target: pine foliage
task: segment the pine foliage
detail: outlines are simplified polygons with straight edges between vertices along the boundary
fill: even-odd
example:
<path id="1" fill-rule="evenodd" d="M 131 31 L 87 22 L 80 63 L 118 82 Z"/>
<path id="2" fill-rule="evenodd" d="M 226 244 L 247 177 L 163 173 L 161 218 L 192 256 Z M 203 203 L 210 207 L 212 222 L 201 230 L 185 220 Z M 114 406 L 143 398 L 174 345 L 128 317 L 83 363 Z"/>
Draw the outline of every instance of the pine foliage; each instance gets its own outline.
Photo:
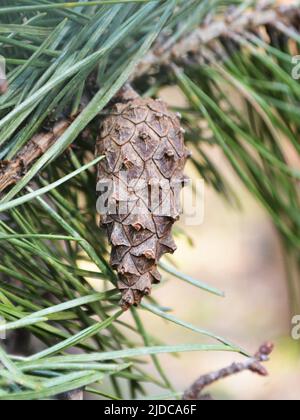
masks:
<path id="1" fill-rule="evenodd" d="M 274 2 L 207 0 L 125 1 L 83 1 L 71 3 L 58 0 L 2 0 L 0 8 L 0 54 L 6 59 L 9 88 L 0 98 L 0 156 L 2 169 L 19 154 L 35 135 L 48 130 L 60 120 L 68 120 L 67 127 L 53 144 L 17 179 L 13 187 L 2 192 L 0 204 L 0 316 L 6 323 L 0 324 L 0 334 L 6 331 L 10 338 L 22 330 L 38 339 L 40 351 L 15 357 L 7 346 L 0 347 L 0 399 L 47 399 L 79 388 L 110 399 L 127 397 L 119 383 L 126 379 L 131 398 L 142 397 L 145 383 L 157 384 L 168 397 L 177 397 L 182 390 L 175 390 L 159 361 L 158 354 L 194 351 L 231 351 L 246 354 L 244 350 L 226 340 L 178 318 L 149 297 L 139 309 L 132 308 L 129 322 L 117 304 L 120 298 L 116 285 L 116 276 L 110 266 L 107 243 L 99 228 L 95 207 L 96 163 L 94 149 L 102 114 L 113 97 L 127 81 L 131 80 L 141 95 L 155 97 L 163 86 L 174 84 L 186 95 L 189 106 L 181 110 L 188 146 L 194 151 L 193 164 L 203 178 L 230 202 L 237 202 L 224 173 L 210 160 L 203 147 L 219 147 L 242 182 L 272 218 L 284 246 L 292 305 L 300 307 L 299 270 L 300 266 L 299 169 L 288 160 L 290 155 L 299 156 L 300 120 L 299 116 L 300 86 L 295 77 L 295 56 L 299 55 L 300 31 L 299 4 L 278 9 Z M 139 311 L 144 311 L 199 334 L 199 344 L 169 345 L 145 329 Z M 161 268 L 175 277 L 207 292 L 222 295 L 219 291 L 179 272 L 164 261 Z M 153 378 L 139 361 L 148 354 L 158 374 Z M 113 391 L 109 396 L 100 384 L 107 378 L 111 381 Z M 82 260 L 92 269 L 80 269 Z"/>

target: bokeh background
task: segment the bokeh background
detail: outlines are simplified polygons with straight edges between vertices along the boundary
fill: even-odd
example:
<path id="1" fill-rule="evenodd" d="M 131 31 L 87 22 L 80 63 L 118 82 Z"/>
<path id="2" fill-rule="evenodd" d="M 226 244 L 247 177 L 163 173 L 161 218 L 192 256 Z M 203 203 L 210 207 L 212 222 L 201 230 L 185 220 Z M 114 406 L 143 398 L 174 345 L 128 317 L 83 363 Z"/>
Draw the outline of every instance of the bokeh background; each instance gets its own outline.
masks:
<path id="1" fill-rule="evenodd" d="M 293 340 L 291 336 L 293 314 L 289 302 L 282 250 L 275 230 L 266 213 L 249 194 L 238 181 L 218 148 L 209 147 L 206 151 L 211 158 L 226 175 L 239 198 L 242 206 L 241 210 L 234 209 L 206 185 L 204 200 L 204 222 L 198 226 L 181 226 L 194 243 L 191 247 L 185 238 L 177 238 L 178 248 L 173 260 L 180 270 L 224 291 L 227 297 L 221 298 L 213 296 L 170 276 L 166 278 L 164 285 L 153 292 L 162 305 L 173 309 L 174 314 L 184 320 L 223 336 L 242 346 L 253 354 L 264 341 L 273 341 L 276 347 L 271 361 L 267 366 L 270 373 L 270 377 L 262 378 L 247 372 L 221 382 L 210 388 L 215 398 L 228 399 L 300 399 L 300 341 Z M 210 353 L 190 353 L 177 358 L 170 356 L 160 357 L 176 389 L 183 390 L 191 384 L 198 376 L 224 367 L 240 358 L 236 354 Z M 199 335 L 164 322 L 149 314 L 144 314 L 143 318 L 150 332 L 161 338 L 168 344 L 200 342 Z M 184 100 L 177 88 L 166 88 L 159 95 L 172 106 L 185 106 Z M 195 175 L 189 167 L 188 172 L 195 179 Z M 208 343 L 206 338 L 202 341 Z"/>

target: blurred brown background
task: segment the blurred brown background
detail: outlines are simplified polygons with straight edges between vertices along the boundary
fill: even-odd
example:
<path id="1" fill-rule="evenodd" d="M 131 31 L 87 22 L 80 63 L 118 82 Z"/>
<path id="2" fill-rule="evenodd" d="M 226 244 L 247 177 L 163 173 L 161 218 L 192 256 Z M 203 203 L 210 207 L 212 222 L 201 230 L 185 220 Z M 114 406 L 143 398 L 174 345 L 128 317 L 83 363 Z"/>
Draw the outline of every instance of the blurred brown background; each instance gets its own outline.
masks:
<path id="1" fill-rule="evenodd" d="M 224 299 L 213 296 L 170 276 L 163 287 L 154 291 L 155 295 L 163 306 L 172 307 L 172 312 L 178 317 L 193 324 L 223 336 L 242 346 L 253 354 L 264 341 L 273 341 L 276 345 L 276 349 L 268 366 L 270 377 L 264 379 L 250 373 L 245 373 L 222 382 L 211 388 L 216 398 L 241 399 L 300 399 L 300 343 L 291 338 L 292 316 L 289 302 L 281 249 L 276 232 L 263 209 L 259 206 L 236 179 L 229 166 L 218 149 L 209 148 L 210 156 L 227 175 L 244 208 L 240 212 L 233 209 L 209 187 L 205 186 L 205 215 L 203 225 L 194 227 L 182 226 L 195 243 L 192 248 L 185 239 L 177 239 L 178 249 L 173 259 L 180 270 L 224 291 L 227 295 Z M 234 354 L 206 353 L 189 353 L 176 358 L 169 356 L 160 357 L 176 389 L 183 390 L 188 386 L 200 375 L 226 366 L 233 361 L 239 360 L 239 356 Z M 209 342 L 208 339 L 162 321 L 151 315 L 145 314 L 144 318 L 149 331 L 169 344 Z M 185 105 L 177 89 L 169 88 L 163 91 L 160 96 L 171 105 Z"/>

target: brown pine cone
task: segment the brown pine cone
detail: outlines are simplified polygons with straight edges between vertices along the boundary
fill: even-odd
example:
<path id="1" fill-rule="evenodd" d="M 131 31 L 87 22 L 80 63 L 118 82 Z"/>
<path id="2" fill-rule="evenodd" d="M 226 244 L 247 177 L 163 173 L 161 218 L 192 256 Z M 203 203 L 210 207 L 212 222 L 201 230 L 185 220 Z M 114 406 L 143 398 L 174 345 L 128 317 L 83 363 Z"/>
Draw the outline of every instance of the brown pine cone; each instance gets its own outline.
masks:
<path id="1" fill-rule="evenodd" d="M 138 305 L 144 295 L 149 295 L 153 284 L 160 282 L 161 276 L 157 269 L 158 260 L 166 253 L 172 253 L 177 249 L 171 234 L 173 225 L 180 215 L 179 194 L 186 180 L 183 174 L 184 167 L 189 153 L 184 145 L 184 139 L 179 117 L 168 110 L 163 101 L 136 97 L 124 103 L 118 103 L 113 106 L 108 116 L 104 118 L 96 149 L 96 156 L 103 155 L 107 158 L 101 161 L 98 168 L 98 189 L 107 194 L 100 195 L 101 208 L 101 224 L 106 230 L 112 247 L 111 266 L 118 271 L 118 286 L 123 295 L 120 304 L 124 311 L 134 304 Z M 106 204 L 105 211 L 102 207 Z"/>

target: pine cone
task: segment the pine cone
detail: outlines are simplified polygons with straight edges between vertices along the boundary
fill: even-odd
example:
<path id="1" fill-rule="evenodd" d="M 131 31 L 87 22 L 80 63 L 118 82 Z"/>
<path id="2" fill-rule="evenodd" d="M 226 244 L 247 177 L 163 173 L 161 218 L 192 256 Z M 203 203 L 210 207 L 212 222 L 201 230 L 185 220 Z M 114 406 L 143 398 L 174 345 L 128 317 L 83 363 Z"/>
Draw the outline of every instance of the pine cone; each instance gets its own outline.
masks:
<path id="1" fill-rule="evenodd" d="M 161 278 L 157 268 L 158 261 L 165 253 L 174 253 L 176 246 L 171 234 L 172 227 L 180 215 L 179 193 L 186 180 L 183 171 L 189 153 L 184 145 L 183 130 L 181 129 L 179 116 L 168 111 L 167 107 L 162 101 L 136 97 L 125 103 L 118 103 L 113 106 L 108 116 L 104 118 L 96 149 L 96 156 L 103 155 L 107 158 L 101 161 L 98 168 L 98 190 L 105 191 L 104 184 L 109 191 L 105 211 L 102 211 L 101 224 L 106 230 L 112 247 L 111 266 L 118 271 L 118 286 L 122 294 L 121 307 L 125 310 L 140 303 L 143 296 L 149 295 L 153 284 L 160 282 Z M 103 194 L 100 199 L 103 206 Z"/>

